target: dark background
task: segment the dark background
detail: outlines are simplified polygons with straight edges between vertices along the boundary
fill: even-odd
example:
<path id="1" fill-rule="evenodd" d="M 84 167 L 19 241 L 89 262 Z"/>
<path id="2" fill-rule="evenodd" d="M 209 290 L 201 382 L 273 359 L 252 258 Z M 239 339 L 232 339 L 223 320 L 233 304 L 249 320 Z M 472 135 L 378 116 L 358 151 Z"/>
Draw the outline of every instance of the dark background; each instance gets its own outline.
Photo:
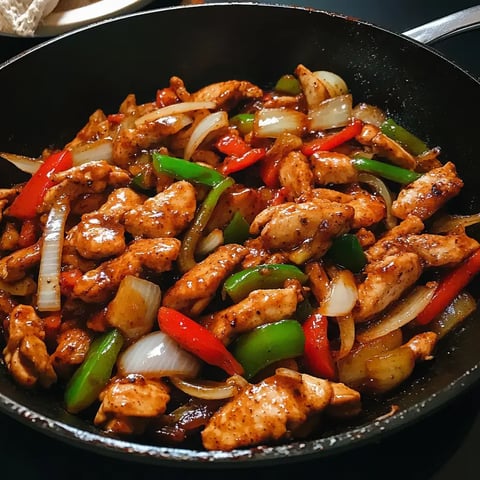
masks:
<path id="1" fill-rule="evenodd" d="M 295 476 L 300 480 L 313 476 L 317 479 L 328 478 L 333 480 L 354 479 L 370 479 L 449 480 L 453 479 L 472 480 L 480 478 L 480 385 L 477 385 L 439 411 L 416 424 L 363 448 L 314 461 L 250 469 L 228 470 L 186 469 L 140 464 L 103 456 L 63 443 L 0 414 L 0 478 L 46 479 L 68 477 L 90 480 L 109 478 L 121 480 L 139 478 L 212 479 L 243 479 L 247 476 L 262 477 L 269 480 Z M 350 15 L 399 33 L 455 11 L 475 5 L 475 1 L 443 0 L 343 0 L 302 1 L 296 0 L 294 4 Z M 445 56 L 476 77 L 480 79 L 480 29 L 437 43 L 433 46 Z M 0 63 L 42 41 L 42 39 L 22 39 L 0 36 Z M 176 3 L 156 0 L 144 9 L 167 7 Z"/>

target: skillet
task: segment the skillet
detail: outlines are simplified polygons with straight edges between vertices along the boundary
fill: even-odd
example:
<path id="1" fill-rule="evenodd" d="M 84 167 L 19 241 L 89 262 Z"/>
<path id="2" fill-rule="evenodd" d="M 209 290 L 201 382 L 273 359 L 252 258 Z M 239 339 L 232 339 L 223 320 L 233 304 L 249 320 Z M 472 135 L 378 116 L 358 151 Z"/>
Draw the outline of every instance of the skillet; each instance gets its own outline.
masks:
<path id="1" fill-rule="evenodd" d="M 35 156 L 46 146 L 61 146 L 73 137 L 96 107 L 108 112 L 115 111 L 128 92 L 135 92 L 139 102 L 146 101 L 174 75 L 181 76 L 191 91 L 212 82 L 240 77 L 265 86 L 300 63 L 315 69 L 330 70 L 345 78 L 355 99 L 382 106 L 392 116 L 432 145 L 442 145 L 442 161 L 452 160 L 467 184 L 454 206 L 457 213 L 474 213 L 480 209 L 478 168 L 475 164 L 476 105 L 480 105 L 480 83 L 434 51 L 416 42 L 364 22 L 328 13 L 301 8 L 246 4 L 211 4 L 199 6 L 177 7 L 134 14 L 81 29 L 46 42 L 0 66 L 0 86 L 4 95 L 2 106 L 9 117 L 0 134 L 0 149 Z M 420 368 L 403 388 L 382 400 L 365 404 L 365 412 L 354 423 L 325 432 L 319 438 L 272 447 L 263 447 L 226 452 L 213 452 L 161 447 L 119 440 L 105 435 L 81 418 L 67 414 L 54 392 L 45 393 L 25 392 L 14 385 L 4 367 L 0 364 L 0 409 L 7 414 L 47 434 L 82 448 L 128 460 L 183 466 L 234 467 L 310 459 L 339 453 L 393 433 L 434 412 L 477 382 L 480 376 L 480 331 L 477 312 L 466 320 L 461 328 L 440 343 L 436 360 Z M 2 187 L 24 179 L 19 173 L 2 165 Z M 380 420 L 393 403 L 399 405 L 400 413 Z"/>

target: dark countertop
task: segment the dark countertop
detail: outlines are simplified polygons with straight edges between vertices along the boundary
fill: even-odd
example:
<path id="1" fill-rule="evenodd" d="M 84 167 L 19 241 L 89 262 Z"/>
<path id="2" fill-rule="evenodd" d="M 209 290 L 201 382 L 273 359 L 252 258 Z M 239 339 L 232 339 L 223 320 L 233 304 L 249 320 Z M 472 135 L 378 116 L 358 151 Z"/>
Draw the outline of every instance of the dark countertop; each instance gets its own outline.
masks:
<path id="1" fill-rule="evenodd" d="M 0 470 L 2 478 L 50 479 L 74 474 L 76 478 L 95 479 L 114 478 L 118 480 L 129 479 L 139 475 L 143 478 L 174 475 L 178 480 L 189 478 L 217 480 L 226 476 L 232 479 L 243 478 L 247 475 L 261 475 L 266 478 L 284 478 L 289 475 L 306 478 L 314 473 L 315 477 L 327 476 L 340 480 L 349 478 L 373 480 L 377 479 L 446 480 L 457 478 L 472 480 L 480 478 L 480 458 L 478 447 L 480 443 L 480 385 L 477 385 L 442 409 L 414 425 L 362 448 L 331 457 L 308 462 L 266 467 L 254 470 L 197 470 L 138 464 L 104 456 L 68 445 L 30 428 L 4 415 L 0 415 Z M 433 19 L 476 4 L 476 1 L 456 0 L 328 0 L 310 2 L 294 1 L 296 5 L 310 6 L 356 17 L 397 32 L 402 32 Z M 437 43 L 435 47 L 444 55 L 480 79 L 480 30 Z M 42 39 L 19 39 L 0 36 L 0 62 L 38 43 Z M 157 8 L 172 5 L 167 0 L 153 1 L 147 8 Z"/>

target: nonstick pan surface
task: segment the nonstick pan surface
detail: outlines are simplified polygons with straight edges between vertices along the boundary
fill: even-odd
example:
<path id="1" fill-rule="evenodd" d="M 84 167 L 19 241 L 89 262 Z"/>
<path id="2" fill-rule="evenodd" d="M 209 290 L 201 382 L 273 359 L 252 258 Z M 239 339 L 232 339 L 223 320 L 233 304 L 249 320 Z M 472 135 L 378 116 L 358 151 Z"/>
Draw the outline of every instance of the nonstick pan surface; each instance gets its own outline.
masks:
<path id="1" fill-rule="evenodd" d="M 0 66 L 0 82 L 4 120 L 0 135 L 0 150 L 35 156 L 46 146 L 60 147 L 72 138 L 93 111 L 99 108 L 113 113 L 128 93 L 136 93 L 138 103 L 150 100 L 158 88 L 166 86 L 171 75 L 181 76 L 190 92 L 212 82 L 235 78 L 246 79 L 265 87 L 301 62 L 313 70 L 331 70 L 346 79 L 355 100 L 380 105 L 392 116 L 431 145 L 441 145 L 443 161 L 453 160 L 466 185 L 462 194 L 455 202 L 455 212 L 465 214 L 480 211 L 480 169 L 476 158 L 477 108 L 480 103 L 480 83 L 433 50 L 409 39 L 361 21 L 303 8 L 254 4 L 211 4 L 169 8 L 133 14 L 78 30 L 50 40 Z M 364 413 L 352 423 L 324 432 L 317 438 L 270 447 L 262 447 L 225 452 L 214 452 L 162 447 L 115 439 L 101 432 L 80 417 L 69 415 L 54 392 L 26 392 L 12 382 L 4 367 L 0 364 L 0 409 L 7 414 L 47 434 L 77 446 L 107 455 L 140 462 L 198 467 L 239 467 L 310 459 L 335 454 L 379 439 L 382 435 L 394 433 L 441 408 L 476 382 L 480 376 L 480 316 L 476 312 L 454 333 L 440 343 L 435 360 L 421 366 L 401 390 L 381 400 L 366 403 Z M 17 172 L 2 164 L 2 187 L 23 179 Z M 392 404 L 400 406 L 399 414 L 378 420 L 388 412 Z"/>

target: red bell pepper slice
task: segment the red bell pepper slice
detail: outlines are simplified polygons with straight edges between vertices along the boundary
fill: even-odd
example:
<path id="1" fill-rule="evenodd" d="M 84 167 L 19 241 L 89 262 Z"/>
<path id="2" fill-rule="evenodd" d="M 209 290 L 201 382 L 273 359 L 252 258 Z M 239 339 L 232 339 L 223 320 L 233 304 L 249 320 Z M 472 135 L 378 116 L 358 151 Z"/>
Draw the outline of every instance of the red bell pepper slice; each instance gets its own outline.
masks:
<path id="1" fill-rule="evenodd" d="M 447 274 L 441 279 L 435 292 L 431 300 L 422 312 L 416 318 L 415 323 L 421 325 L 426 325 L 445 310 L 453 300 L 460 292 L 472 279 L 476 275 L 480 272 L 480 249 L 476 251 L 461 264 Z"/>
<path id="2" fill-rule="evenodd" d="M 307 370 L 313 375 L 330 380 L 334 380 L 336 376 L 336 370 L 331 349 L 329 340 L 327 335 L 328 325 L 328 318 L 318 313 L 312 313 L 303 324 L 303 328 L 305 336 L 305 341 L 303 361 Z"/>
<path id="3" fill-rule="evenodd" d="M 230 156 L 225 158 L 224 162 L 219 169 L 222 174 L 227 175 L 237 172 L 246 168 L 254 164 L 260 160 L 264 157 L 266 153 L 266 149 L 262 148 L 254 148 L 249 150 L 245 153 L 239 157 L 235 156 Z"/>
<path id="4" fill-rule="evenodd" d="M 301 150 L 304 155 L 309 156 L 318 151 L 328 151 L 333 149 L 354 138 L 361 133 L 363 126 L 363 122 L 356 118 L 352 123 L 348 125 L 341 130 L 335 133 L 305 144 Z"/>
<path id="5" fill-rule="evenodd" d="M 263 182 L 267 187 L 272 188 L 279 188 L 279 179 L 280 159 L 267 158 L 262 161 L 259 174 Z"/>
<path id="6" fill-rule="evenodd" d="M 73 165 L 73 158 L 70 150 L 62 150 L 62 151 L 51 154 L 33 175 L 25 185 L 19 194 L 8 209 L 8 215 L 22 219 L 30 219 L 36 216 L 38 207 L 42 202 L 46 192 L 54 183 L 51 178 L 55 173 L 71 168 Z"/>
<path id="7" fill-rule="evenodd" d="M 175 340 L 181 347 L 197 356 L 205 362 L 218 367 L 225 371 L 230 375 L 236 374 L 243 375 L 244 371 L 242 366 L 227 349 L 220 340 L 213 335 L 209 330 L 178 311 L 167 307 L 160 307 L 158 313 L 158 323 L 161 330 Z"/>
<path id="8" fill-rule="evenodd" d="M 240 157 L 246 154 L 251 148 L 240 136 L 236 135 L 225 135 L 219 139 L 216 143 L 216 147 L 218 150 L 226 155 Z"/>

